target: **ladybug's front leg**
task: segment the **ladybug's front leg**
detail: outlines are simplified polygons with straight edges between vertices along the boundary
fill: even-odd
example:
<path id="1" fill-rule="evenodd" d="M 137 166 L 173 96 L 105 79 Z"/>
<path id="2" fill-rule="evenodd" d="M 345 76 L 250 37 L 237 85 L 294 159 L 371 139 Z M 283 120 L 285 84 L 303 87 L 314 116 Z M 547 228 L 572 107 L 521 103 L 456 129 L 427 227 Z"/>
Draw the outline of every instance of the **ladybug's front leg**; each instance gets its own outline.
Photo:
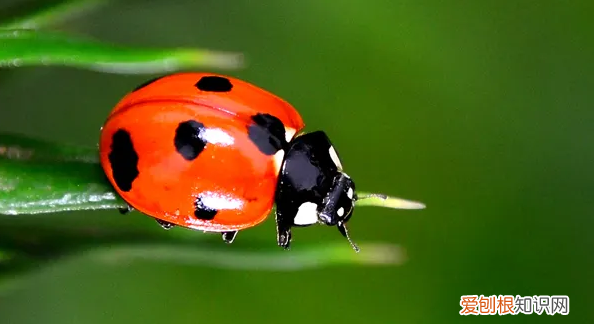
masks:
<path id="1" fill-rule="evenodd" d="M 277 207 L 276 216 L 277 240 L 277 244 L 287 250 L 290 248 L 291 239 L 292 237 L 291 228 L 293 224 L 293 220 L 285 217 L 286 213 L 280 212 Z"/>
<path id="2" fill-rule="evenodd" d="M 290 229 L 282 229 L 278 227 L 277 228 L 277 244 L 282 247 L 286 250 L 289 250 L 292 237 L 292 234 Z"/>

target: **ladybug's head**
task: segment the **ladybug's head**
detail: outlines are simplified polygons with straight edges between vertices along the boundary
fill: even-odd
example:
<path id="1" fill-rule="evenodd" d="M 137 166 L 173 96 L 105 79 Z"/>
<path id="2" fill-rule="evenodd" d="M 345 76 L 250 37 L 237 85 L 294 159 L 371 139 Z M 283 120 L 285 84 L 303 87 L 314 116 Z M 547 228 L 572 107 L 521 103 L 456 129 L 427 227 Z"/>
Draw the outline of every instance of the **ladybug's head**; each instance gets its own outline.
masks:
<path id="1" fill-rule="evenodd" d="M 354 182 L 343 170 L 342 164 L 336 151 L 325 133 L 321 131 L 314 132 L 297 136 L 287 145 L 279 174 L 275 196 L 276 210 L 277 238 L 278 244 L 285 248 L 289 247 L 292 234 L 291 227 L 303 227 L 315 224 L 324 224 L 330 226 L 336 226 L 342 235 L 347 238 L 353 248 L 358 252 L 359 248 L 351 241 L 346 225 L 353 213 L 355 204 L 363 206 L 379 206 L 402 209 L 424 209 L 424 204 L 381 194 L 361 193 L 357 195 Z"/>
<path id="2" fill-rule="evenodd" d="M 319 212 L 318 216 L 321 223 L 330 226 L 337 226 L 341 234 L 347 238 L 355 250 L 358 251 L 358 247 L 351 241 L 347 231 L 346 224 L 351 217 L 352 216 L 355 204 L 355 185 L 351 178 L 344 172 L 339 172 L 334 178 L 333 183 L 319 207 Z"/>
<path id="3" fill-rule="evenodd" d="M 288 144 L 280 172 L 276 192 L 276 216 L 278 240 L 278 245 L 288 248 L 291 240 L 291 228 L 309 226 L 317 223 L 337 227 L 341 234 L 347 238 L 357 252 L 358 248 L 350 239 L 346 226 L 353 213 L 356 197 L 354 181 L 342 170 L 342 165 L 337 152 L 324 132 L 317 131 L 311 133 L 300 135 L 295 138 Z"/>

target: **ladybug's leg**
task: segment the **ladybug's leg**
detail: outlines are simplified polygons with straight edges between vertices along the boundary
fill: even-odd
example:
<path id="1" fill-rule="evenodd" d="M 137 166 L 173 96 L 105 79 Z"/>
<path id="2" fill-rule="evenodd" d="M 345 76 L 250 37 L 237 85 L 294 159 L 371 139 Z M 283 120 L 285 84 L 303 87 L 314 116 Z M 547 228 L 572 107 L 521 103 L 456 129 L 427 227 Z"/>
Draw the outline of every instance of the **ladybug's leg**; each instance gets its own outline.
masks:
<path id="1" fill-rule="evenodd" d="M 228 231 L 226 232 L 222 232 L 222 239 L 223 239 L 225 243 L 230 244 L 233 242 L 238 232 L 239 231 Z"/>
<path id="2" fill-rule="evenodd" d="M 167 222 L 159 219 L 155 219 L 156 221 L 163 229 L 168 230 L 175 226 L 173 223 Z"/>
<path id="3" fill-rule="evenodd" d="M 277 244 L 286 250 L 290 249 L 291 237 L 292 239 L 292 234 L 290 229 L 281 229 L 277 226 Z"/>
<path id="4" fill-rule="evenodd" d="M 291 228 L 293 224 L 293 220 L 282 216 L 287 214 L 279 211 L 277 206 L 276 217 L 277 240 L 277 244 L 287 250 L 289 249 L 292 237 Z"/>
<path id="5" fill-rule="evenodd" d="M 126 207 L 118 208 L 119 212 L 124 215 L 129 213 L 135 209 L 131 206 L 127 204 Z"/>

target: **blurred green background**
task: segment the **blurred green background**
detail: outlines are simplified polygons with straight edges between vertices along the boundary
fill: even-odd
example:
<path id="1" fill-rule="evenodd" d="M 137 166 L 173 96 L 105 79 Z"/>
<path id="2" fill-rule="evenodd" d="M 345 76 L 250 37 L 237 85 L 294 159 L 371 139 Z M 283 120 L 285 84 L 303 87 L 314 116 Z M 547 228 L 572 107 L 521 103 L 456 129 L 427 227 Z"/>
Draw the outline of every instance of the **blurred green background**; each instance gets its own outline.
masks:
<path id="1" fill-rule="evenodd" d="M 135 262 L 109 266 L 81 258 L 55 264 L 28 279 L 23 287 L 0 296 L 0 323 L 294 323 L 459 323 L 472 321 L 503 322 L 585 322 L 594 318 L 588 304 L 593 283 L 592 238 L 594 181 L 592 144 L 594 115 L 594 30 L 592 1 L 385 1 L 288 1 L 154 0 L 150 1 L 119 1 L 87 16 L 61 25 L 61 29 L 128 45 L 189 46 L 245 52 L 248 68 L 227 73 L 254 83 L 285 98 L 300 110 L 309 130 L 325 129 L 340 152 L 346 169 L 360 188 L 422 201 L 429 207 L 422 211 L 398 211 L 376 208 L 358 208 L 351 222 L 351 234 L 356 241 L 386 241 L 404 246 L 409 259 L 404 265 L 391 267 L 336 267 L 296 272 L 271 272 L 228 270 L 148 262 Z M 95 146 L 104 118 L 122 95 L 152 76 L 125 76 L 62 68 L 26 68 L 6 71 L 0 92 L 0 129 L 66 143 Z M 570 315 L 459 316 L 461 294 L 570 295 Z M 108 220 L 117 226 L 156 226 L 151 218 L 135 213 L 123 217 L 114 211 L 52 215 L 53 222 L 93 222 Z M 342 240 L 334 229 L 318 227 L 295 231 L 293 248 L 298 251 L 300 244 Z M 274 221 L 270 219 L 263 225 L 241 233 L 233 246 L 249 245 L 251 240 L 268 240 L 275 245 Z M 48 215 L 29 217 L 26 222 L 47 222 Z M 16 220 L 3 216 L 0 225 Z"/>

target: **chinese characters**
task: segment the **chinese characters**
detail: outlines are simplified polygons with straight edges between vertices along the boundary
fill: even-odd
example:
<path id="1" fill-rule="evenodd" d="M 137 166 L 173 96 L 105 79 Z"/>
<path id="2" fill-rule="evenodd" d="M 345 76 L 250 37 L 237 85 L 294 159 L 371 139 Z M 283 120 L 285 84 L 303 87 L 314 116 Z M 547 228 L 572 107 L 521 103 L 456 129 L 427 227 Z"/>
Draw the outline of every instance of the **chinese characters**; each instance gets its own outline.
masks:
<path id="1" fill-rule="evenodd" d="M 543 314 L 552 315 L 558 314 L 565 315 L 569 314 L 569 296 L 555 295 L 551 296 L 545 295 L 538 296 L 502 295 L 497 296 L 495 295 L 488 296 L 480 295 L 465 295 L 461 296 L 460 303 L 461 308 L 460 315 L 502 315 L 533 314 L 535 313 L 539 315 Z"/>

